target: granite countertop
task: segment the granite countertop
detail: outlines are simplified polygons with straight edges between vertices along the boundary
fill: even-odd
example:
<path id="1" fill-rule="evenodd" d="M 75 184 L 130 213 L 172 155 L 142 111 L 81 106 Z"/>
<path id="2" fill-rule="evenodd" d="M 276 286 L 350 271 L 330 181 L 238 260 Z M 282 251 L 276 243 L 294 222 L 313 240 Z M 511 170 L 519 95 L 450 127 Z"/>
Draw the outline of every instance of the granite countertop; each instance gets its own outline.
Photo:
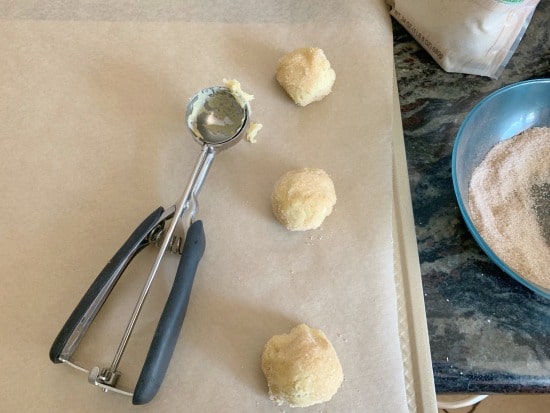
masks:
<path id="1" fill-rule="evenodd" d="M 460 215 L 451 180 L 451 153 L 456 134 L 466 115 L 481 98 L 506 85 L 529 79 L 550 77 L 550 2 L 542 1 L 537 8 L 529 27 L 511 60 L 498 80 L 477 76 L 444 72 L 407 32 L 394 20 L 394 50 L 411 190 L 436 390 L 440 393 L 452 392 L 501 393 L 523 392 L 528 393 L 550 393 L 550 301 L 536 294 L 509 277 L 487 258 L 468 231 Z"/>

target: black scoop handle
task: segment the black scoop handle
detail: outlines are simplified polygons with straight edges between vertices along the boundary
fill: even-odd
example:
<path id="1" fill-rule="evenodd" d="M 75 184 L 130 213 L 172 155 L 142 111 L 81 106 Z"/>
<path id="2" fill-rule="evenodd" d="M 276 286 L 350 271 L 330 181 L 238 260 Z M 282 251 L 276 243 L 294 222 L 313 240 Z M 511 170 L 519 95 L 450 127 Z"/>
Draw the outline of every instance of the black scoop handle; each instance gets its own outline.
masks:
<path id="1" fill-rule="evenodd" d="M 202 221 L 195 221 L 188 229 L 182 254 L 171 290 L 154 335 L 143 367 L 133 394 L 133 404 L 138 405 L 145 404 L 152 400 L 158 391 L 164 378 L 178 339 L 188 306 L 191 291 L 197 268 L 205 249 L 205 236 Z"/>
<path id="2" fill-rule="evenodd" d="M 124 271 L 133 258 L 148 244 L 147 236 L 161 221 L 164 209 L 160 206 L 148 216 L 135 230 L 102 270 L 86 292 L 58 334 L 51 347 L 49 354 L 50 360 L 55 363 L 61 363 L 61 355 L 70 356 L 80 340 L 97 314 Z"/>

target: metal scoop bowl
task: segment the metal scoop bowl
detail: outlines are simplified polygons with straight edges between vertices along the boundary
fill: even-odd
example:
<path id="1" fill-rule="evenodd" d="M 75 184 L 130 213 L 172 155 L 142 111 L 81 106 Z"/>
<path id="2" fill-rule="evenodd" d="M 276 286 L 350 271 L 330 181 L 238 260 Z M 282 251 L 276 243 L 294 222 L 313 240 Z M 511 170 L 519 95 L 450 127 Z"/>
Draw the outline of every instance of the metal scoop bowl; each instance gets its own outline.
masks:
<path id="1" fill-rule="evenodd" d="M 140 224 L 100 273 L 84 295 L 55 339 L 50 350 L 50 360 L 55 363 L 64 363 L 86 373 L 90 382 L 106 392 L 111 391 L 132 397 L 133 405 L 145 404 L 152 400 L 160 388 L 176 345 L 186 312 L 196 271 L 205 249 L 205 238 L 202 221 L 193 221 L 198 208 L 197 196 L 216 153 L 238 142 L 248 124 L 250 108 L 247 102 L 227 88 L 217 86 L 202 90 L 190 100 L 186 112 L 187 124 L 195 140 L 203 147 L 184 192 L 176 204 L 166 210 L 160 206 Z M 162 244 L 136 304 L 110 367 L 102 368 L 94 367 L 89 370 L 74 363 L 71 358 L 81 340 L 124 271 L 135 256 L 149 244 Z M 146 359 L 133 392 L 117 387 L 119 376 L 118 366 L 161 262 L 167 251 L 178 252 L 181 256 L 172 287 L 152 340 Z M 174 236 L 178 222 L 185 232 L 185 241 Z M 168 229 L 164 226 L 169 222 Z"/>
<path id="2" fill-rule="evenodd" d="M 201 90 L 190 101 L 187 107 L 186 114 L 187 124 L 197 142 L 219 148 L 226 148 L 236 143 L 242 135 L 241 134 L 247 124 L 250 110 L 249 105 L 237 96 L 228 88 L 216 86 Z"/>

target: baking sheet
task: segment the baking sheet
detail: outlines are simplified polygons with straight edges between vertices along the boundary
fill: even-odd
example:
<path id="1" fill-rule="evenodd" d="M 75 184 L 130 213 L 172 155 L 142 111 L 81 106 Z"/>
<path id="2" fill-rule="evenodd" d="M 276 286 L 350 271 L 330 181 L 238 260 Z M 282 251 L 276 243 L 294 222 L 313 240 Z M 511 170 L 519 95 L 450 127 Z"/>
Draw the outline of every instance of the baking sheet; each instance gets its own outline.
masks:
<path id="1" fill-rule="evenodd" d="M 408 174 L 397 83 L 395 83 L 394 92 L 393 167 L 394 200 L 393 205 L 393 229 L 396 295 L 400 342 L 403 361 L 403 369 L 409 412 L 434 413 L 438 411 L 429 342 L 420 268 Z"/>
<path id="2" fill-rule="evenodd" d="M 8 9 L 0 23 L 0 55 L 5 67 L 0 76 L 2 95 L 0 101 L 3 211 L 0 223 L 5 235 L 0 253 L 7 269 L 1 294 L 2 348 L 7 372 L 0 380 L 6 409 L 48 412 L 57 408 L 122 411 L 133 410 L 129 398 L 103 393 L 87 384 L 85 374 L 49 362 L 47 355 L 51 341 L 95 276 L 141 219 L 159 205 L 169 206 L 180 196 L 200 149 L 186 132 L 183 116 L 188 98 L 201 88 L 220 83 L 223 78 L 237 78 L 255 98 L 252 118 L 265 124 L 256 144 L 243 142 L 217 157 L 200 195 L 200 217 L 205 223 L 207 250 L 199 268 L 187 317 L 168 374 L 156 400 L 140 410 L 162 412 L 184 406 L 190 411 L 282 411 L 269 400 L 259 363 L 262 347 L 270 336 L 287 331 L 301 321 L 326 332 L 340 356 L 346 380 L 331 402 L 304 411 L 409 411 L 398 325 L 392 243 L 392 206 L 393 68 L 391 26 L 384 1 L 338 3 L 314 2 L 295 8 L 292 2 L 237 4 L 242 9 L 209 12 L 207 3 L 190 2 L 189 13 L 179 14 L 179 7 L 150 10 L 145 6 L 131 12 L 76 6 L 74 14 L 62 7 Z M 338 197 L 336 208 L 319 231 L 288 233 L 271 215 L 269 197 L 275 180 L 289 168 L 306 167 L 322 167 L 333 177 Z M 154 253 L 148 250 L 138 257 L 111 297 L 76 354 L 75 361 L 87 367 L 109 365 Z M 338 76 L 331 96 L 306 108 L 296 107 L 277 85 L 272 72 L 281 54 L 306 44 L 323 47 Z M 120 366 L 123 385 L 134 386 L 176 266 L 176 257 L 169 257 L 150 295 Z"/>

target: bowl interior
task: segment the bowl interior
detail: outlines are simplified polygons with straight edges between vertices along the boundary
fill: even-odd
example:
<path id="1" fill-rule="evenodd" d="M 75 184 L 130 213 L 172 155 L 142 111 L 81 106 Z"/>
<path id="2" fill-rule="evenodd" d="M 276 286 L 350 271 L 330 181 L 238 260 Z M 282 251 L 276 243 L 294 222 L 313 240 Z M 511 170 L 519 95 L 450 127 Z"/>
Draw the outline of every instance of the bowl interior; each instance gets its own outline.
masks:
<path id="1" fill-rule="evenodd" d="M 550 299 L 550 290 L 534 284 L 517 274 L 504 263 L 487 245 L 474 226 L 470 216 L 468 197 L 468 188 L 473 171 L 481 162 L 494 145 L 503 140 L 508 139 L 529 128 L 539 126 L 550 126 L 550 79 L 540 79 L 517 83 L 500 89 L 480 101 L 467 116 L 458 132 L 453 148 L 452 161 L 452 178 L 458 204 L 466 224 L 476 241 L 492 261 L 512 277 L 534 291 Z"/>

